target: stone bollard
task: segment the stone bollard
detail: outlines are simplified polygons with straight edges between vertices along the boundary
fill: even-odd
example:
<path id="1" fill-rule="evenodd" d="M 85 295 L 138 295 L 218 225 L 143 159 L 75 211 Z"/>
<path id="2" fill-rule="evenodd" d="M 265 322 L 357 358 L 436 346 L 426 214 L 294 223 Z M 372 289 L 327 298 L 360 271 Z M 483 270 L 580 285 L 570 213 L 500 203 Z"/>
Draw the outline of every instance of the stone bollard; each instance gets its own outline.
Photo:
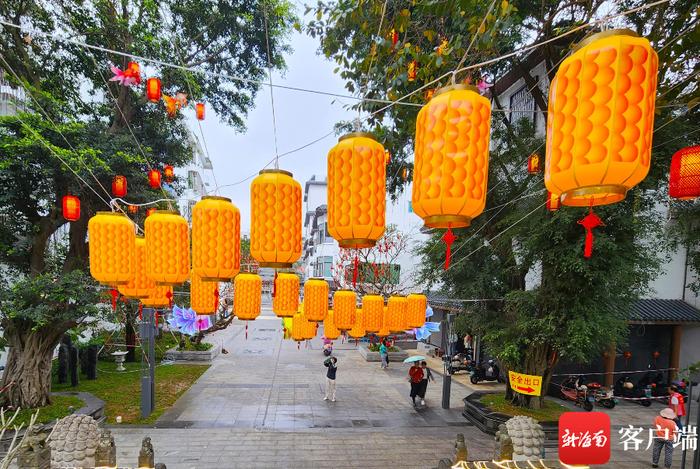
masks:
<path id="1" fill-rule="evenodd" d="M 95 467 L 117 467 L 116 454 L 116 448 L 114 438 L 109 430 L 105 429 L 102 429 L 95 455 Z"/>
<path id="2" fill-rule="evenodd" d="M 30 429 L 18 451 L 17 460 L 17 465 L 18 469 L 50 469 L 51 461 L 51 450 L 46 441 L 47 435 L 40 426 Z"/>
<path id="3" fill-rule="evenodd" d="M 150 437 L 144 437 L 142 441 L 142 446 L 139 453 L 138 460 L 138 468 L 155 468 L 154 457 L 154 450 L 151 441 Z"/>
<path id="4" fill-rule="evenodd" d="M 454 462 L 456 463 L 462 461 L 467 461 L 468 457 L 468 451 L 466 446 L 465 439 L 463 434 L 459 433 L 456 440 L 455 447 L 455 458 Z"/>

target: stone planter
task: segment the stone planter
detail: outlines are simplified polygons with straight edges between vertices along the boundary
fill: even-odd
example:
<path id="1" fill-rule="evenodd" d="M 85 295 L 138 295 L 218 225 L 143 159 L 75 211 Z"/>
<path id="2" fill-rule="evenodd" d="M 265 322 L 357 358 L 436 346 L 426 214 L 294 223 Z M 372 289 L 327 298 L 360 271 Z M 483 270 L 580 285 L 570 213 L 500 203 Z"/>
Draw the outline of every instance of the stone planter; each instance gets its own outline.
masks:
<path id="1" fill-rule="evenodd" d="M 213 347 L 206 351 L 178 351 L 177 347 L 169 350 L 165 354 L 164 359 L 169 360 L 187 362 L 195 362 L 206 363 L 211 362 L 214 358 L 220 354 L 221 349 L 219 345 L 213 345 Z"/>
<path id="2" fill-rule="evenodd" d="M 380 362 L 381 360 L 379 352 L 375 352 L 369 351 L 367 344 L 360 344 L 358 348 L 360 353 L 366 361 L 371 362 Z M 401 362 L 409 356 L 407 352 L 403 350 L 400 350 L 396 352 L 389 352 L 389 362 L 392 363 Z"/>

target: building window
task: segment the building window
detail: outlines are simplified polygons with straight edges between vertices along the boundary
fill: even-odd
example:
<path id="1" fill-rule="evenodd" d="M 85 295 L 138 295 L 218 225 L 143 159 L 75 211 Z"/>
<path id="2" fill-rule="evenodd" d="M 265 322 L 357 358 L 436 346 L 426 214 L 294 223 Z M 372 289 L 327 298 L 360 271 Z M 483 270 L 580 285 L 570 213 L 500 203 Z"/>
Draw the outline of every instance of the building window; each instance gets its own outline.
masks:
<path id="1" fill-rule="evenodd" d="M 322 222 L 324 223 L 319 223 L 317 235 L 317 243 L 320 244 L 329 243 L 333 241 L 328 231 L 327 222 Z"/>
<path id="2" fill-rule="evenodd" d="M 188 171 L 188 189 L 195 189 L 196 181 L 196 171 L 192 170 Z"/>
<path id="3" fill-rule="evenodd" d="M 536 107 L 533 95 L 530 93 L 529 88 L 525 85 L 510 96 L 509 104 L 510 112 L 510 121 L 514 124 L 524 118 L 529 120 L 534 125 L 536 125 Z M 534 79 L 537 83 L 539 81 L 539 77 L 535 75 Z"/>
<path id="4" fill-rule="evenodd" d="M 316 259 L 316 263 L 314 269 L 314 277 L 332 278 L 332 272 L 333 256 L 321 256 Z"/>

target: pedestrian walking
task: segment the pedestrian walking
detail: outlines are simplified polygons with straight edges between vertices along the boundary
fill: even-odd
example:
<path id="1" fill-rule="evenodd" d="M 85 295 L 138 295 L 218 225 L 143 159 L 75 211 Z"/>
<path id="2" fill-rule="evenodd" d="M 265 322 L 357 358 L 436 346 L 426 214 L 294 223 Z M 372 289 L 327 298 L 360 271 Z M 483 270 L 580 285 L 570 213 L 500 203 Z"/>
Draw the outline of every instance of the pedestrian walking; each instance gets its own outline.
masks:
<path id="1" fill-rule="evenodd" d="M 328 368 L 326 375 L 326 390 L 324 400 L 331 400 L 331 402 L 336 402 L 336 385 L 337 357 L 330 357 L 324 361 L 324 365 Z"/>
<path id="2" fill-rule="evenodd" d="M 671 468 L 672 462 L 672 456 L 674 448 L 673 444 L 677 434 L 678 430 L 675 420 L 677 417 L 671 408 L 666 408 L 661 410 L 659 415 L 655 417 L 654 424 L 656 429 L 653 446 L 652 459 L 652 467 L 657 469 L 662 449 L 664 450 L 664 468 Z"/>
<path id="3" fill-rule="evenodd" d="M 389 363 L 388 360 L 388 349 L 386 345 L 385 341 L 382 341 L 379 348 L 380 355 L 381 361 L 381 369 L 388 368 Z"/>
<path id="4" fill-rule="evenodd" d="M 430 369 L 427 366 L 426 361 L 421 361 L 421 369 L 423 373 L 423 377 L 420 383 L 419 391 L 419 395 L 421 399 L 421 405 L 425 407 L 425 397 L 427 389 L 428 383 L 430 380 L 435 381 Z"/>
<path id="5" fill-rule="evenodd" d="M 412 400 L 414 408 L 416 405 L 415 399 L 419 394 L 421 382 L 423 378 L 423 373 L 422 369 L 417 362 L 414 362 L 409 371 L 409 375 L 408 379 L 410 383 L 411 387 L 410 396 Z"/>
<path id="6" fill-rule="evenodd" d="M 675 421 L 679 429 L 683 429 L 682 418 L 686 413 L 684 398 L 678 391 L 678 386 L 672 383 L 668 389 L 669 397 L 668 407 L 675 413 L 676 417 Z"/>

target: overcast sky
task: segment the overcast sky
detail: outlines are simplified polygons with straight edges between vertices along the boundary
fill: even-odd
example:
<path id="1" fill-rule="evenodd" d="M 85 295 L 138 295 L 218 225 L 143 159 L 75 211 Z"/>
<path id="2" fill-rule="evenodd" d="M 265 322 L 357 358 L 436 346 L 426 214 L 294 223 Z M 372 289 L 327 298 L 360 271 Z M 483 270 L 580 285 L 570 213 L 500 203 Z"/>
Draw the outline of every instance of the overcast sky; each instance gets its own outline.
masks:
<path id="1" fill-rule="evenodd" d="M 263 86 L 257 96 L 255 106 L 248 115 L 246 133 L 237 133 L 231 128 L 218 121 L 213 111 L 207 113 L 206 120 L 202 122 L 203 133 L 219 187 L 235 183 L 257 172 L 274 157 L 275 151 L 272 121 L 272 111 L 269 87 Z M 283 153 L 312 141 L 331 131 L 336 122 L 350 118 L 355 114 L 345 108 L 338 98 L 274 88 L 274 95 L 279 153 Z M 346 94 L 342 80 L 333 72 L 334 64 L 317 53 L 318 41 L 295 31 L 290 40 L 293 51 L 286 59 L 288 68 L 284 74 L 273 74 L 273 83 Z M 305 149 L 282 158 L 279 163 L 280 168 L 290 171 L 302 186 L 314 174 L 325 177 L 327 152 L 338 139 L 332 135 Z M 241 211 L 241 225 L 243 233 L 248 233 L 250 224 L 250 179 L 241 184 L 221 188 L 218 194 L 231 198 Z M 202 140 L 194 118 L 190 116 L 190 129 Z M 348 104 L 352 101 L 342 100 Z"/>

